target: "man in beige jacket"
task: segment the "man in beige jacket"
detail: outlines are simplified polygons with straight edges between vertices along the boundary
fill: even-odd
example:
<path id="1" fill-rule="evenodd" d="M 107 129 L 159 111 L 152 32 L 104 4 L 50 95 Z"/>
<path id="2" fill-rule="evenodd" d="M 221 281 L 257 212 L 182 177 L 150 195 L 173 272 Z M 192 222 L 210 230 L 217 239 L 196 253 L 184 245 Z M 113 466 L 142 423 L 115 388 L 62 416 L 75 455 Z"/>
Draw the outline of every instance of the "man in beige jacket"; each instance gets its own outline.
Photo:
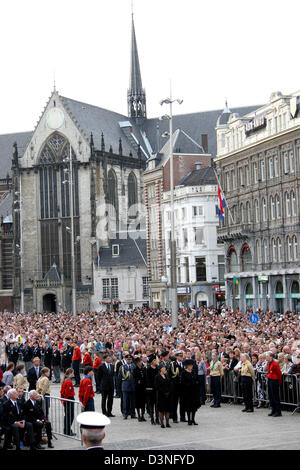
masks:
<path id="1" fill-rule="evenodd" d="M 218 356 L 215 350 L 213 350 L 211 355 L 212 359 L 210 363 L 210 372 L 211 388 L 211 392 L 213 396 L 213 403 L 210 407 L 217 408 L 221 407 L 221 378 L 222 378 L 224 374 L 222 365 L 218 358 Z"/>

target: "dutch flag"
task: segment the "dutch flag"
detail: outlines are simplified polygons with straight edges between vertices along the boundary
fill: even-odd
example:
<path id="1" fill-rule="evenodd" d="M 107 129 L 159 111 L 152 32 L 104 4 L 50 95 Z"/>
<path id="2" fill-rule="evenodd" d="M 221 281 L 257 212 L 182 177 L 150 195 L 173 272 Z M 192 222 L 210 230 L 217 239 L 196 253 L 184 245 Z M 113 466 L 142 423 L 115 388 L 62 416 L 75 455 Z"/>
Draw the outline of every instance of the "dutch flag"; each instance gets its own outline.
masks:
<path id="1" fill-rule="evenodd" d="M 218 215 L 221 221 L 222 220 L 223 222 L 225 215 L 224 209 L 226 206 L 226 202 L 223 196 L 223 199 L 222 196 L 221 191 L 219 186 L 218 188 Z"/>

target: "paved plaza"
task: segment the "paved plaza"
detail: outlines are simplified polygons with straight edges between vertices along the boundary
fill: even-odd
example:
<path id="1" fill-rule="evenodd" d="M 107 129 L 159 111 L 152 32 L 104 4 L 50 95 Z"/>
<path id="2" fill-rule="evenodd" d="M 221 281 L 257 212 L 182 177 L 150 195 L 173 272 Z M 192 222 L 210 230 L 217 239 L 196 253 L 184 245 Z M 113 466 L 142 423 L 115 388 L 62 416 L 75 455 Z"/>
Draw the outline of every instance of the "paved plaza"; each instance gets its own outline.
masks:
<path id="1" fill-rule="evenodd" d="M 269 450 L 273 449 L 282 450 L 300 450 L 300 413 L 295 413 L 284 411 L 281 418 L 268 417 L 268 409 L 255 409 L 254 413 L 241 413 L 242 405 L 222 404 L 221 408 L 213 409 L 207 404 L 199 409 L 196 416 L 197 426 L 189 426 L 185 423 L 172 424 L 170 420 L 171 429 L 162 429 L 159 424 L 154 426 L 150 424 L 150 419 L 141 423 L 132 419 L 123 420 L 120 409 L 120 399 L 114 399 L 113 413 L 117 416 L 111 419 L 111 425 L 107 427 L 106 437 L 103 442 L 105 449 L 110 450 L 244 450 Z M 55 449 L 68 450 L 82 449 L 79 442 L 71 439 L 58 436 L 58 440 L 54 440 Z M 54 383 L 51 387 L 51 395 L 59 396 L 60 386 Z M 101 395 L 95 395 L 96 410 L 101 412 Z M 76 399 L 78 399 L 78 387 L 76 390 Z"/>

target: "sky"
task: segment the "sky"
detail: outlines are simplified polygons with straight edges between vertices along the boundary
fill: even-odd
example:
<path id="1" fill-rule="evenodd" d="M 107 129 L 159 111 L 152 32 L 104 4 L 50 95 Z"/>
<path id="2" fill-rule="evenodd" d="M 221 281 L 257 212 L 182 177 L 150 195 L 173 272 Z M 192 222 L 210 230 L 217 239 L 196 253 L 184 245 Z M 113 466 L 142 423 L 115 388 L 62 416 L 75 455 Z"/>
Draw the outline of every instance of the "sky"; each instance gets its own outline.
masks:
<path id="1" fill-rule="evenodd" d="M 300 12 L 300 2 L 292 0 L 208 0 L 133 0 L 134 19 L 143 84 L 146 91 L 148 117 L 157 117 L 166 112 L 159 104 L 160 100 L 168 97 L 171 79 L 173 97 L 183 99 L 183 105 L 174 105 L 174 114 L 196 112 L 223 108 L 227 97 L 229 108 L 267 103 L 272 92 L 277 91 L 288 94 L 300 89 L 299 37 L 297 20 Z M 127 90 L 129 82 L 131 26 L 131 0 L 9 0 L 0 4 L 1 83 L 0 92 L 0 134 L 33 130 L 53 90 L 55 77 L 56 88 L 61 95 L 127 115 Z"/>

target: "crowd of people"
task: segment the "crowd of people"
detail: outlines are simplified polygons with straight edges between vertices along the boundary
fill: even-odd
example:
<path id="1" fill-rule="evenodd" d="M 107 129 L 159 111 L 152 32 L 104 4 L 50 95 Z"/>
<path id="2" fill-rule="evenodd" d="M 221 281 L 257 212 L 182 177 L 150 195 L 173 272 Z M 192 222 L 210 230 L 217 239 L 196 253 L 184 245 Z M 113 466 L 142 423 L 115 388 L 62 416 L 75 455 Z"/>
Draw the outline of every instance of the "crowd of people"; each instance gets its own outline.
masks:
<path id="1" fill-rule="evenodd" d="M 253 412 L 253 384 L 256 383 L 258 400 L 256 404 L 258 408 L 265 406 L 264 388 L 261 380 L 257 380 L 258 373 L 265 372 L 268 379 L 268 395 L 271 416 L 281 416 L 279 389 L 284 374 L 300 375 L 299 315 L 290 311 L 283 314 L 257 311 L 259 321 L 254 326 L 249 320 L 250 311 L 245 313 L 225 307 L 218 310 L 211 308 L 192 308 L 178 313 L 178 328 L 172 328 L 172 319 L 169 310 L 146 308 L 99 312 L 83 312 L 73 315 L 69 312 L 51 313 L 0 313 L 1 393 L 7 396 L 9 389 L 33 391 L 39 396 L 43 396 L 45 405 L 44 418 L 47 424 L 51 381 L 61 384 L 61 396 L 65 411 L 64 433 L 71 436 L 74 417 L 74 388 L 79 387 L 78 396 L 85 411 L 94 411 L 95 394 L 102 394 L 102 413 L 109 417 L 115 417 L 112 413 L 114 398 L 120 398 L 120 409 L 124 419 L 137 419 L 141 422 L 146 421 L 145 412 L 149 415 L 151 424 L 169 428 L 171 420 L 196 425 L 195 416 L 198 409 L 206 403 L 208 378 L 213 399 L 210 406 L 218 409 L 221 405 L 221 382 L 231 379 L 234 401 L 237 394 L 237 386 L 241 387 L 245 406 L 242 411 Z M 4 394 L 3 387 L 9 388 Z"/>

